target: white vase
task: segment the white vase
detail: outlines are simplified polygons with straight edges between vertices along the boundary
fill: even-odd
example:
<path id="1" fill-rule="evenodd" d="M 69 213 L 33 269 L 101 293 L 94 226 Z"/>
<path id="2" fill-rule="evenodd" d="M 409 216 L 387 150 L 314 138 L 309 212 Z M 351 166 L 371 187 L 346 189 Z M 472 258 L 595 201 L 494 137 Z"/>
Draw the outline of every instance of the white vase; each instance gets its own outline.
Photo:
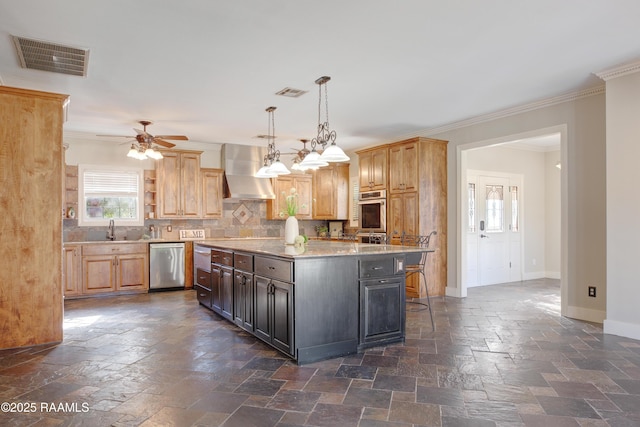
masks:
<path id="1" fill-rule="evenodd" d="M 290 216 L 286 219 L 285 226 L 285 244 L 291 244 L 291 245 L 295 243 L 295 239 L 299 234 L 299 230 L 298 221 L 295 216 Z"/>

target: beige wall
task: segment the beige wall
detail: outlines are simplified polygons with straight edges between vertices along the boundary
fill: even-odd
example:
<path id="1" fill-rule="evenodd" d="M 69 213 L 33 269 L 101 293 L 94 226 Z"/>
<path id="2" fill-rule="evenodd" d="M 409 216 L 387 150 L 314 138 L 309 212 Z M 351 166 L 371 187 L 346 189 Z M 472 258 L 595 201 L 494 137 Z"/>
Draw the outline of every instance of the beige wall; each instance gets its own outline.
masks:
<path id="1" fill-rule="evenodd" d="M 487 145 L 512 139 L 516 136 L 522 137 L 561 132 L 563 165 L 561 183 L 563 195 L 561 204 L 562 242 L 562 313 L 567 316 L 592 321 L 604 320 L 606 293 L 605 205 L 605 97 L 603 92 L 557 104 L 485 122 L 430 135 L 432 137 L 448 140 L 449 243 L 448 262 L 448 295 L 460 295 L 459 264 L 458 266 L 460 237 L 458 232 L 460 157 L 461 149 Z M 598 286 L 598 298 L 589 298 L 587 292 L 588 285 Z"/>
<path id="2" fill-rule="evenodd" d="M 640 260 L 638 246 L 640 239 L 640 229 L 638 225 L 638 212 L 640 212 L 640 193 L 637 188 L 640 177 L 640 169 L 638 165 L 640 157 L 640 72 L 608 80 L 606 84 L 607 134 L 606 160 L 607 166 L 606 184 L 607 188 L 607 240 L 606 244 L 607 282 L 607 315 L 604 324 L 604 332 L 640 339 L 640 316 L 638 312 L 640 297 Z"/>

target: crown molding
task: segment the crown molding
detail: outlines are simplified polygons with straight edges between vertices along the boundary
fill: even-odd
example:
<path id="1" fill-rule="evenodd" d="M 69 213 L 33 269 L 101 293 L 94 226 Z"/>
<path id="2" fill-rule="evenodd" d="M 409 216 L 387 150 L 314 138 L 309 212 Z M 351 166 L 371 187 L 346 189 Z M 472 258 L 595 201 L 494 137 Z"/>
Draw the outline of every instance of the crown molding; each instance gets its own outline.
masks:
<path id="1" fill-rule="evenodd" d="M 408 139 L 415 137 L 431 137 L 446 132 L 503 118 L 532 111 L 551 106 L 584 98 L 605 93 L 605 85 L 601 84 L 581 90 L 570 92 L 560 95 L 498 111 L 454 122 L 440 126 L 426 129 L 394 138 L 393 141 Z"/>
<path id="2" fill-rule="evenodd" d="M 605 81 L 616 78 L 620 77 L 640 71 L 640 60 L 635 62 L 629 63 L 595 73 L 595 75 Z"/>

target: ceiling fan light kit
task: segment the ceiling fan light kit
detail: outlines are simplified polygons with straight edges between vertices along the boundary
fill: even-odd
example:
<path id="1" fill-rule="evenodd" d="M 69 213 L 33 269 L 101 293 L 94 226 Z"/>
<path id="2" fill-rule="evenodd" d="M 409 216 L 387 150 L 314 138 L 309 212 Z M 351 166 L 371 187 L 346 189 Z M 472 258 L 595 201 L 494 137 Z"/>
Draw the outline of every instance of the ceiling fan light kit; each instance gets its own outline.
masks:
<path id="1" fill-rule="evenodd" d="M 185 135 L 165 135 L 153 136 L 146 131 L 146 127 L 153 123 L 150 121 L 142 120 L 138 122 L 143 126 L 143 130 L 134 129 L 138 135 L 135 136 L 136 142 L 132 144 L 127 156 L 128 157 L 140 160 L 152 159 L 157 160 L 164 158 L 157 146 L 154 149 L 154 144 L 167 148 L 171 148 L 176 145 L 164 139 L 180 140 L 189 140 Z M 117 136 L 115 135 L 103 135 L 106 136 Z"/>

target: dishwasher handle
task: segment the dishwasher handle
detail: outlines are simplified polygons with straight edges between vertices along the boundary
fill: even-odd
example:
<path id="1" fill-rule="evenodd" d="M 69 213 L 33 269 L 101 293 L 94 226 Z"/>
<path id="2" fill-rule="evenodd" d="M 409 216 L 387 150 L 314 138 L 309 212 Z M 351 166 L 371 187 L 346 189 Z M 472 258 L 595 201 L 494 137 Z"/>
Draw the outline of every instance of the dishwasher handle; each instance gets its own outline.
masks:
<path id="1" fill-rule="evenodd" d="M 151 243 L 149 248 L 184 248 L 186 244 L 182 243 Z"/>

